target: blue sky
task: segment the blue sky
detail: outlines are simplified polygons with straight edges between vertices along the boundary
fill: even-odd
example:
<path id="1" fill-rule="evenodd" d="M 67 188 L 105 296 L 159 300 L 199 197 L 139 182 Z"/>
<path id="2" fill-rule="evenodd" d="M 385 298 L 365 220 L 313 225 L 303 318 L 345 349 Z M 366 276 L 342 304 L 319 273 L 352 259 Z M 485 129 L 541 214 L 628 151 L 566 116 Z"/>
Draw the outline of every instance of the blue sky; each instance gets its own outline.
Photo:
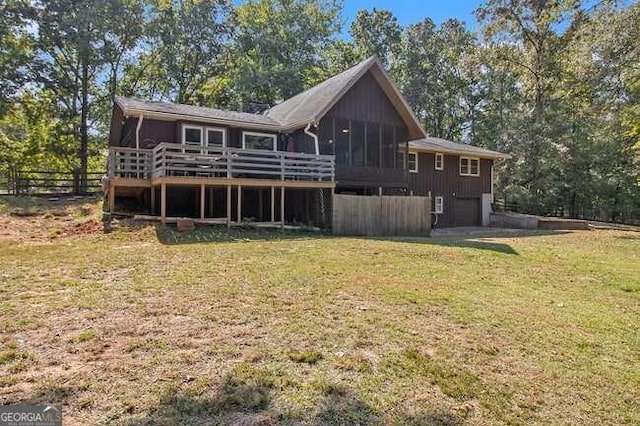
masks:
<path id="1" fill-rule="evenodd" d="M 430 17 L 437 25 L 449 18 L 455 18 L 465 21 L 468 28 L 473 29 L 476 27 L 476 21 L 472 12 L 484 2 L 477 0 L 344 0 L 344 6 L 343 17 L 346 21 L 345 30 L 346 32 L 358 10 L 365 9 L 371 10 L 373 8 L 390 10 L 397 18 L 400 24 L 404 26 L 408 24 L 419 22 L 426 17 Z"/>

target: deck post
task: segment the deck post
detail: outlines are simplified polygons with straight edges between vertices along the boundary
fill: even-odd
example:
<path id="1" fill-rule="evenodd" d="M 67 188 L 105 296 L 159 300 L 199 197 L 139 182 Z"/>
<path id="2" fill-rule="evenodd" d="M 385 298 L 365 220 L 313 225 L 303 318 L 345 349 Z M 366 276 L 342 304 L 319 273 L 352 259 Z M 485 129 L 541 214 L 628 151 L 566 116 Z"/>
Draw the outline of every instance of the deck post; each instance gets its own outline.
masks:
<path id="1" fill-rule="evenodd" d="M 229 228 L 231 225 L 231 197 L 232 193 L 231 189 L 231 185 L 227 185 L 227 227 Z"/>
<path id="2" fill-rule="evenodd" d="M 284 184 L 281 188 L 281 228 L 284 229 L 285 223 L 285 189 Z"/>
<path id="3" fill-rule="evenodd" d="M 273 186 L 271 186 L 271 199 L 270 197 L 271 205 L 271 222 L 274 223 L 275 221 L 275 187 Z"/>
<path id="4" fill-rule="evenodd" d="M 109 211 L 112 215 L 115 211 L 115 186 L 112 182 L 108 187 L 108 199 Z"/>
<path id="5" fill-rule="evenodd" d="M 209 209 L 208 209 L 210 218 L 211 217 L 214 217 L 214 208 L 213 201 L 214 193 L 214 189 L 215 188 L 211 187 L 209 189 Z"/>
<path id="6" fill-rule="evenodd" d="M 152 185 L 150 188 L 150 198 L 151 210 L 151 214 L 154 215 L 155 213 L 155 203 L 156 205 L 155 189 Z"/>
<path id="7" fill-rule="evenodd" d="M 238 223 L 242 222 L 242 186 L 238 185 L 237 189 L 238 193 L 237 198 L 237 221 Z"/>
<path id="8" fill-rule="evenodd" d="M 200 219 L 204 219 L 205 217 L 205 185 L 201 183 L 200 190 Z"/>
<path id="9" fill-rule="evenodd" d="M 161 223 L 166 225 L 166 183 L 163 182 L 161 185 Z"/>

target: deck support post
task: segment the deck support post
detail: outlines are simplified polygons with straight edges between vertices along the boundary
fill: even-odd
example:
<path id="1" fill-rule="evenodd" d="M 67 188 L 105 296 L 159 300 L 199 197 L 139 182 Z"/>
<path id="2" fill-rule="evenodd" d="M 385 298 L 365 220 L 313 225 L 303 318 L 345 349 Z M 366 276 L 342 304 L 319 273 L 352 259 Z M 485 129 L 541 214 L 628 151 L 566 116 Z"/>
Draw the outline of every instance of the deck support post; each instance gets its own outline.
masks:
<path id="1" fill-rule="evenodd" d="M 115 185 L 111 184 L 110 184 L 108 188 L 108 205 L 109 211 L 112 215 L 115 211 Z"/>
<path id="2" fill-rule="evenodd" d="M 155 189 L 152 185 L 150 188 L 150 196 L 151 214 L 154 215 L 155 213 L 156 203 L 155 190 Z"/>
<path id="3" fill-rule="evenodd" d="M 166 197 L 167 199 L 166 192 L 166 183 L 162 183 L 161 186 L 161 222 L 162 224 L 166 224 Z"/>
<path id="4" fill-rule="evenodd" d="M 208 193 L 209 191 L 209 205 L 208 209 L 209 215 L 210 217 L 214 217 L 214 209 L 213 202 L 214 192 L 214 188 L 212 187 L 210 187 Z"/>
<path id="5" fill-rule="evenodd" d="M 237 189 L 238 193 L 237 198 L 237 219 L 238 223 L 242 222 L 242 186 L 238 185 Z"/>
<path id="6" fill-rule="evenodd" d="M 204 219 L 205 217 L 205 185 L 201 183 L 200 190 L 200 219 Z"/>
<path id="7" fill-rule="evenodd" d="M 230 228 L 231 224 L 231 197 L 232 193 L 230 185 L 227 185 L 227 227 Z"/>
<path id="8" fill-rule="evenodd" d="M 271 195 L 270 199 L 271 203 L 271 222 L 274 223 L 275 221 L 275 187 L 271 186 Z"/>
<path id="9" fill-rule="evenodd" d="M 284 229 L 285 223 L 285 189 L 284 185 L 282 186 L 281 187 L 281 201 L 280 199 L 281 205 L 281 228 Z"/>

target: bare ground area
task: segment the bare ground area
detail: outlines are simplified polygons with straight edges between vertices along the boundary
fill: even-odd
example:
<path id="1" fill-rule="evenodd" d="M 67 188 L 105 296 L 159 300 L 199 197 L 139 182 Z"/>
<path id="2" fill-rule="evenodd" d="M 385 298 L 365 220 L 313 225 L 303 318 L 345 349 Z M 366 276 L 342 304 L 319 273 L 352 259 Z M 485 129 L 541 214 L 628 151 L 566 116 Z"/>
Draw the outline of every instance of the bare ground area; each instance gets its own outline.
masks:
<path id="1" fill-rule="evenodd" d="M 628 231 L 532 232 L 442 236 L 429 239 L 379 239 L 335 238 L 314 234 L 200 228 L 185 234 L 163 226 L 118 226 L 111 234 L 102 234 L 98 202 L 89 200 L 52 206 L 44 202 L 5 200 L 0 205 L 0 403 L 33 402 L 62 403 L 66 424 L 166 425 L 183 424 L 235 424 L 239 425 L 316 424 L 480 425 L 498 424 L 639 424 L 640 420 L 640 233 Z M 43 211 L 36 215 L 13 214 L 17 208 Z"/>

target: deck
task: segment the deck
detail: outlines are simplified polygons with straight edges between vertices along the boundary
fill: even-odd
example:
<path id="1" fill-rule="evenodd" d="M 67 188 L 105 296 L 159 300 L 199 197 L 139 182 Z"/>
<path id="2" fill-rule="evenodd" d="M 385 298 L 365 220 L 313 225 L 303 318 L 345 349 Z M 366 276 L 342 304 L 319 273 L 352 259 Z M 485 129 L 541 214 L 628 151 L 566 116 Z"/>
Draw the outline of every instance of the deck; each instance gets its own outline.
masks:
<path id="1" fill-rule="evenodd" d="M 319 155 L 291 152 L 258 150 L 222 147 L 207 147 L 168 143 L 161 143 L 152 149 L 141 149 L 121 147 L 111 147 L 109 152 L 108 175 L 113 178 L 140 179 L 154 179 L 164 177 L 191 177 L 225 179 L 253 179 L 309 181 L 322 182 L 333 182 L 335 174 L 335 159 L 333 155 Z"/>
<path id="2" fill-rule="evenodd" d="M 140 149 L 124 147 L 111 147 L 109 151 L 108 165 L 109 186 L 108 190 L 109 212 L 115 212 L 115 188 L 151 188 L 151 204 L 155 206 L 155 192 L 153 188 L 160 187 L 160 219 L 165 222 L 169 219 L 166 215 L 167 195 L 166 186 L 192 186 L 200 187 L 201 199 L 205 199 L 205 189 L 213 187 L 227 187 L 227 217 L 218 219 L 231 223 L 231 188 L 235 188 L 239 193 L 237 205 L 238 217 L 241 217 L 241 196 L 242 188 L 271 188 L 271 199 L 274 204 L 276 187 L 280 191 L 281 211 L 284 210 L 284 188 L 334 189 L 335 185 L 335 157 L 331 155 L 318 155 L 303 153 L 245 149 L 222 147 L 207 147 L 169 143 L 161 143 L 152 149 Z M 284 225 L 284 216 L 276 221 L 272 204 L 271 223 Z M 204 203 L 201 203 L 201 219 L 204 219 Z"/>

